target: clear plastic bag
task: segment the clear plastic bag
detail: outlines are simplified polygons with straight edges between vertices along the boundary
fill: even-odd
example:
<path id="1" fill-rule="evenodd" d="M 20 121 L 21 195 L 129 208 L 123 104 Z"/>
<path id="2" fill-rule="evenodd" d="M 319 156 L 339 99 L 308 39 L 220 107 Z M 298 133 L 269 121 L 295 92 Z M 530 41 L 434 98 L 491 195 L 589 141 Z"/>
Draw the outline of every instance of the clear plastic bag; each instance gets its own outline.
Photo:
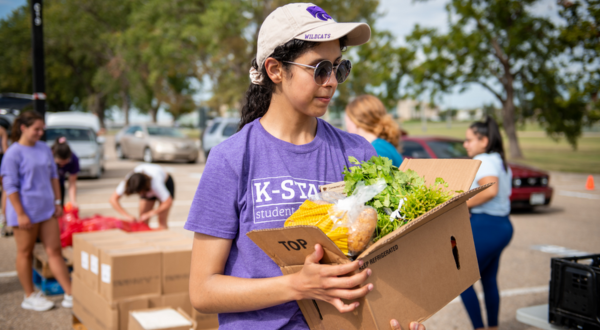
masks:
<path id="1" fill-rule="evenodd" d="M 339 248 L 342 252 L 351 257 L 360 254 L 368 245 L 371 241 L 377 224 L 377 213 L 375 209 L 364 205 L 387 187 L 385 179 L 379 179 L 375 184 L 367 186 L 362 182 L 358 183 L 353 195 L 348 197 L 334 192 L 323 192 L 309 197 L 291 217 L 286 220 L 284 227 L 304 225 L 318 226 Z"/>
<path id="2" fill-rule="evenodd" d="M 353 195 L 339 200 L 329 212 L 331 217 L 334 217 L 334 224 L 333 229 L 340 227 L 344 227 L 348 229 L 347 235 L 348 251 L 348 256 L 355 256 L 359 254 L 368 246 L 372 239 L 377 223 L 377 211 L 372 207 L 364 205 L 372 199 L 386 188 L 388 183 L 383 179 L 379 179 L 376 183 L 366 186 L 362 181 L 357 184 L 355 189 Z"/>
<path id="3" fill-rule="evenodd" d="M 346 238 L 344 243 L 347 248 L 347 255 L 352 256 L 356 256 L 366 248 L 371 241 L 374 232 L 377 224 L 377 213 L 375 209 L 365 204 L 386 188 L 387 184 L 384 179 L 379 179 L 375 184 L 367 186 L 362 182 L 358 183 L 352 196 L 346 197 L 340 194 L 333 192 L 324 192 L 320 194 L 309 196 L 309 200 L 321 205 L 326 204 L 335 204 L 328 211 L 329 217 L 333 224 L 326 233 L 333 232 L 343 233 Z"/>

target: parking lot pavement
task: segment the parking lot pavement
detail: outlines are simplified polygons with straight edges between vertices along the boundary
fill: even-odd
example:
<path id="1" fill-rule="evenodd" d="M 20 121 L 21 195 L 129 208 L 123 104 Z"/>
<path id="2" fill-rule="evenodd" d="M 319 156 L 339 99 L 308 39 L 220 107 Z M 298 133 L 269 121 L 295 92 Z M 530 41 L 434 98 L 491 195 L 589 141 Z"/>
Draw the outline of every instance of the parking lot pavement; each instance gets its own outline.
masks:
<path id="1" fill-rule="evenodd" d="M 514 237 L 502 257 L 499 276 L 499 285 L 502 297 L 500 321 L 502 330 L 523 330 L 535 329 L 516 321 L 515 316 L 517 308 L 547 303 L 547 288 L 549 279 L 550 259 L 561 252 L 580 251 L 600 253 L 600 220 L 598 216 L 600 209 L 600 188 L 590 192 L 584 189 L 586 176 L 577 174 L 551 173 L 551 184 L 556 190 L 551 206 L 537 209 L 532 212 L 516 212 L 510 216 L 514 227 Z M 0 330 L 9 329 L 19 330 L 36 329 L 70 329 L 71 319 L 69 310 L 58 307 L 43 314 L 20 309 L 23 292 L 14 273 L 15 244 L 13 238 L 0 238 L 0 250 L 2 254 L 0 261 Z M 107 143 L 107 154 L 106 173 L 98 180 L 78 180 L 80 211 L 82 217 L 98 214 L 109 216 L 117 216 L 108 203 L 108 198 L 119 182 L 138 162 L 130 160 L 115 160 L 110 139 Z M 176 202 L 169 218 L 169 225 L 174 230 L 181 230 L 189 212 L 189 207 L 203 171 L 203 164 L 163 164 L 174 178 L 176 189 Z M 455 300 L 425 322 L 428 330 L 470 329 L 470 322 L 460 300 Z M 122 199 L 128 211 L 137 214 L 137 196 Z M 63 298 L 55 296 L 50 298 L 58 302 Z M 156 226 L 156 219 L 151 219 L 151 226 Z M 596 182 L 600 184 L 600 177 L 595 177 Z"/>

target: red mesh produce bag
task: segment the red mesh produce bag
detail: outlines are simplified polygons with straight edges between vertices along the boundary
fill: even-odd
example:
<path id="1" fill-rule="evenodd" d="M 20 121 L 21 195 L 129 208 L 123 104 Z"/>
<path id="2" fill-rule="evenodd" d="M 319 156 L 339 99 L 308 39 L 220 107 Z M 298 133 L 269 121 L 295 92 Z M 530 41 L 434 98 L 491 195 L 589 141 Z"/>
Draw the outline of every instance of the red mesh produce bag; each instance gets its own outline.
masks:
<path id="1" fill-rule="evenodd" d="M 71 206 L 69 202 L 65 207 L 63 215 L 58 220 L 61 236 L 61 243 L 62 247 L 72 246 L 72 235 L 75 233 L 100 231 L 112 229 L 120 229 L 128 232 L 149 231 L 152 230 L 145 222 L 134 222 L 124 221 L 116 218 L 99 215 L 95 215 L 88 218 L 80 219 L 78 213 L 78 209 Z"/>

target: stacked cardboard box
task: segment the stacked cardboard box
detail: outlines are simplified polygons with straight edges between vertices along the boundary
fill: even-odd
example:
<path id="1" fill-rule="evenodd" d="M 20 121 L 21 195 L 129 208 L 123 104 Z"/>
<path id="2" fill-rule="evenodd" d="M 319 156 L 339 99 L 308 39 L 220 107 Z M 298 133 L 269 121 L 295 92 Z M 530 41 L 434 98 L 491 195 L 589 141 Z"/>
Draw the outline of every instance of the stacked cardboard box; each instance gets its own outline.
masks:
<path id="1" fill-rule="evenodd" d="M 128 330 L 154 330 L 158 329 L 165 330 L 185 330 L 194 329 L 197 327 L 195 321 L 184 311 L 180 307 L 177 311 L 171 308 L 154 308 L 152 309 L 145 309 L 130 312 Z"/>
<path id="2" fill-rule="evenodd" d="M 151 308 L 169 307 L 182 310 L 193 318 L 202 320 L 197 329 L 218 329 L 217 315 L 207 315 L 198 313 L 192 308 L 188 292 L 191 259 L 192 239 L 188 236 L 170 231 L 158 231 L 135 233 L 129 233 L 119 230 L 75 234 L 73 240 L 73 249 L 74 269 L 72 282 L 74 302 L 73 313 L 89 330 L 127 330 L 130 311 Z"/>

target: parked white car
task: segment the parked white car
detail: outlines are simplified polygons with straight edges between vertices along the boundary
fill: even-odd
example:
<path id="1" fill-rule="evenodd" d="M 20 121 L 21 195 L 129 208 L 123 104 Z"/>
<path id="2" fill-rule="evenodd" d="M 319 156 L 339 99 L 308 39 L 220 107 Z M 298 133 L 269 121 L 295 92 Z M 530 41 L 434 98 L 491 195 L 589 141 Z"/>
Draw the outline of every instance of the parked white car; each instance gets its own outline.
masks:
<path id="1" fill-rule="evenodd" d="M 79 177 L 86 177 L 99 178 L 104 170 L 105 157 L 104 156 L 104 148 L 105 138 L 98 135 L 101 125 L 97 116 L 90 113 L 68 111 L 68 112 L 46 113 L 46 137 L 48 146 L 52 146 L 57 137 L 61 136 L 65 136 L 70 147 L 80 160 L 80 170 Z"/>
<path id="2" fill-rule="evenodd" d="M 57 125 L 68 126 L 72 125 L 75 126 L 82 126 L 91 128 L 97 135 L 100 130 L 100 126 L 101 127 L 99 119 L 96 115 L 89 113 L 70 111 L 65 112 L 49 113 L 46 114 L 46 126 L 53 126 Z"/>
<path id="3" fill-rule="evenodd" d="M 237 132 L 240 121 L 240 118 L 227 118 L 217 117 L 209 124 L 204 132 L 202 142 L 202 148 L 207 158 L 211 149 L 231 136 Z"/>

